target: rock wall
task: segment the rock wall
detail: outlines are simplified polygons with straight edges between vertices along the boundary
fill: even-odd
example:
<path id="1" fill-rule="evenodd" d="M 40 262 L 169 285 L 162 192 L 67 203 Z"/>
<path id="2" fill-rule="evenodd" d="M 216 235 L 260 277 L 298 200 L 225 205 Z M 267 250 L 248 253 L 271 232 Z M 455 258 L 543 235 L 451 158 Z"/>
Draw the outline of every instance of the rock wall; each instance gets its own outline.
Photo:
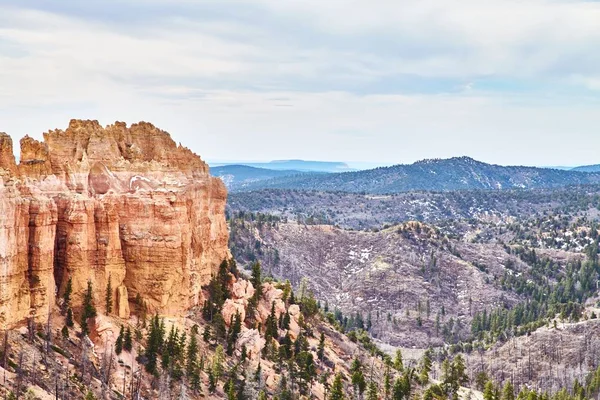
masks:
<path id="1" fill-rule="evenodd" d="M 40 321 L 45 320 L 71 277 L 73 286 L 73 306 L 79 306 L 89 279 L 92 283 L 96 305 L 100 312 L 105 312 L 105 294 L 109 279 L 113 292 L 113 313 L 124 318 L 136 309 L 135 298 L 141 298 L 148 312 L 179 316 L 192 306 L 202 303 L 201 287 L 217 269 L 220 262 L 228 256 L 228 235 L 224 212 L 227 193 L 222 181 L 209 175 L 208 166 L 188 149 L 176 144 L 167 133 L 144 121 L 131 126 L 118 122 L 104 128 L 96 121 L 72 120 L 66 130 L 56 130 L 45 133 L 43 143 L 26 136 L 21 141 L 20 165 L 16 165 L 12 150 L 12 139 L 0 132 L 0 329 L 17 325 L 32 317 Z"/>

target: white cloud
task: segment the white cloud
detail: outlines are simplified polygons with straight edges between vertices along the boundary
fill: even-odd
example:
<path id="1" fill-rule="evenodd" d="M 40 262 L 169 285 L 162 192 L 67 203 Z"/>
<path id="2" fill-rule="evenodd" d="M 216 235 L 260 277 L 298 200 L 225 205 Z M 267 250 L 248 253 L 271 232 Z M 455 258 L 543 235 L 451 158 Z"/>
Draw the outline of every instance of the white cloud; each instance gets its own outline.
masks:
<path id="1" fill-rule="evenodd" d="M 41 10 L 18 4 L 0 9 L 0 129 L 18 135 L 39 134 L 45 129 L 65 126 L 69 118 L 97 118 L 103 122 L 149 120 L 173 133 L 175 138 L 208 158 L 268 159 L 292 157 L 397 162 L 465 154 L 495 162 L 548 164 L 596 162 L 594 147 L 576 144 L 585 141 L 600 145 L 596 129 L 600 122 L 598 107 L 600 58 L 600 3 L 576 1 L 452 0 L 395 1 L 375 0 L 289 0 L 151 1 L 132 0 L 111 4 L 109 0 L 106 7 L 123 7 L 123 14 L 117 19 L 86 12 L 84 3 L 63 3 L 63 8 Z M 525 83 L 535 89 L 518 89 Z M 152 12 L 150 6 L 163 7 Z"/>

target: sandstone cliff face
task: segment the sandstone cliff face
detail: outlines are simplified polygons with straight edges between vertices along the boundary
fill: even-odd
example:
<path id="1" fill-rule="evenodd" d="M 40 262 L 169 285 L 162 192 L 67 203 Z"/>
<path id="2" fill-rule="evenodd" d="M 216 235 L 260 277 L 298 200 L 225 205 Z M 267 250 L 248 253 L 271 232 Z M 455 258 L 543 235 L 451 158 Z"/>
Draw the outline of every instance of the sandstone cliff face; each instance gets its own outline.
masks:
<path id="1" fill-rule="evenodd" d="M 113 292 L 113 314 L 126 318 L 138 294 L 148 311 L 177 316 L 201 301 L 201 286 L 207 282 L 222 260 L 228 256 L 227 244 L 228 236 L 224 213 L 227 192 L 221 181 L 210 176 L 207 165 L 188 149 L 176 145 L 167 133 L 145 122 L 128 127 L 121 121 L 104 128 L 96 121 L 72 120 L 65 131 L 55 130 L 44 134 L 44 143 L 27 137 L 21 140 L 20 164 L 16 165 L 12 150 L 12 140 L 6 133 L 0 135 L 0 329 L 21 323 L 29 317 L 45 320 L 70 277 L 73 284 L 73 306 L 79 305 L 88 280 L 92 281 L 97 308 L 104 313 L 104 299 L 109 279 Z"/>

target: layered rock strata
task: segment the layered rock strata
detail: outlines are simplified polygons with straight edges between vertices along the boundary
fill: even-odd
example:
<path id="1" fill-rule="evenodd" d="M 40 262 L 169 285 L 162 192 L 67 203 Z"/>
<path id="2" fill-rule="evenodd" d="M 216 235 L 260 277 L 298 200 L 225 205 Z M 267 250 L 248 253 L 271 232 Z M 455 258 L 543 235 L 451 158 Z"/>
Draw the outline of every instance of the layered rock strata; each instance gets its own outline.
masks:
<path id="1" fill-rule="evenodd" d="M 201 302 L 201 288 L 228 255 L 228 236 L 224 212 L 227 193 L 222 181 L 209 175 L 208 166 L 195 154 L 173 141 L 169 134 L 145 122 L 128 126 L 120 121 L 103 128 L 97 121 L 72 120 L 66 130 L 56 130 L 45 133 L 43 143 L 27 137 L 21 140 L 20 164 L 15 163 L 11 137 L 0 133 L 0 329 L 14 326 L 30 318 L 45 320 L 71 278 L 73 289 L 72 304 L 79 306 L 88 281 L 92 282 L 95 302 L 100 311 L 104 311 L 106 291 L 110 281 L 114 314 L 126 319 L 131 311 L 143 306 L 150 313 L 181 315 L 189 308 Z"/>

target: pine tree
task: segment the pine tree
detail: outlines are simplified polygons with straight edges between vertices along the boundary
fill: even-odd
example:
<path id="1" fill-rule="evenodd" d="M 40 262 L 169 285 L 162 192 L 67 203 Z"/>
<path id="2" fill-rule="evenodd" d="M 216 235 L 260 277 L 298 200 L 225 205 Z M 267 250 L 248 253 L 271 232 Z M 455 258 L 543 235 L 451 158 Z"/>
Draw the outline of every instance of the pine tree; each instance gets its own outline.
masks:
<path id="1" fill-rule="evenodd" d="M 227 341 L 227 355 L 231 356 L 235 347 L 235 344 L 241 331 L 241 315 L 237 311 L 233 319 Z"/>
<path id="2" fill-rule="evenodd" d="M 342 377 L 340 373 L 339 373 L 335 376 L 333 384 L 331 388 L 329 396 L 329 400 L 345 400 L 342 381 Z"/>
<path id="3" fill-rule="evenodd" d="M 86 395 L 84 400 L 96 400 L 96 398 L 93 393 L 94 392 L 88 391 Z"/>
<path id="4" fill-rule="evenodd" d="M 390 368 L 388 364 L 384 376 L 384 396 L 387 400 L 391 392 L 392 388 L 392 380 L 390 372 Z"/>
<path id="5" fill-rule="evenodd" d="M 159 320 L 158 316 L 156 315 L 151 321 L 148 333 L 145 355 L 148 361 L 145 366 L 146 371 L 152 374 L 157 374 L 157 366 L 158 356 L 163 346 L 164 336 L 164 322 Z"/>
<path id="6" fill-rule="evenodd" d="M 196 336 L 192 334 L 188 345 L 186 357 L 186 373 L 189 379 L 196 371 L 197 365 L 198 349 L 198 345 L 197 341 Z"/>
<path id="7" fill-rule="evenodd" d="M 227 400 L 236 400 L 237 395 L 236 397 L 235 385 L 233 381 L 234 380 L 230 378 L 227 382 L 224 388 L 225 393 L 226 391 L 227 396 Z"/>
<path id="8" fill-rule="evenodd" d="M 105 304 L 106 314 L 108 315 L 112 313 L 113 300 L 112 302 L 113 297 L 112 288 L 111 275 L 109 275 L 109 276 L 106 289 L 105 300 Z"/>
<path id="9" fill-rule="evenodd" d="M 67 310 L 66 322 L 66 326 L 69 327 L 73 327 L 74 325 L 73 315 L 72 310 L 73 309 L 69 308 Z"/>
<path id="10" fill-rule="evenodd" d="M 378 392 L 378 388 L 376 383 L 372 381 L 369 383 L 367 395 L 367 400 L 377 400 L 379 399 Z"/>
<path id="11" fill-rule="evenodd" d="M 124 331 L 124 327 L 122 325 L 120 328 L 120 332 L 115 343 L 115 351 L 117 355 L 121 354 L 121 353 L 123 349 Z"/>
<path id="12" fill-rule="evenodd" d="M 93 292 L 91 280 L 88 280 L 87 285 L 87 289 L 83 301 L 83 309 L 81 319 L 81 327 L 83 335 L 89 335 L 88 319 L 96 317 L 97 313 L 94 305 L 93 298 Z"/>
<path id="13" fill-rule="evenodd" d="M 72 278 L 69 278 L 66 285 L 63 295 L 63 302 L 61 306 L 61 311 L 63 315 L 67 312 L 68 308 L 69 310 L 71 305 L 72 285 Z"/>
<path id="14" fill-rule="evenodd" d="M 216 380 L 219 380 L 222 375 L 223 371 L 223 363 L 225 359 L 223 347 L 219 344 L 215 350 L 211 367 L 211 371 Z"/>
<path id="15" fill-rule="evenodd" d="M 254 297 L 258 298 L 259 300 L 262 295 L 262 286 L 261 267 L 259 262 L 256 262 L 252 265 L 251 282 L 255 290 Z"/>
<path id="16" fill-rule="evenodd" d="M 514 388 L 511 382 L 507 381 L 504 386 L 502 391 L 502 395 L 501 399 L 504 400 L 515 400 Z M 583 398 L 583 396 L 580 397 Z"/>
<path id="17" fill-rule="evenodd" d="M 420 362 L 419 369 L 420 367 L 419 376 L 419 380 L 422 385 L 428 384 L 429 380 L 429 373 L 431 372 L 432 362 L 430 356 L 430 352 L 428 349 L 424 354 Z"/>
<path id="18" fill-rule="evenodd" d="M 320 333 L 320 338 L 318 346 L 317 355 L 318 359 L 321 361 L 323 361 L 324 357 L 325 341 L 325 336 L 323 332 Z"/>
<path id="19" fill-rule="evenodd" d="M 286 312 L 282 314 L 281 319 L 282 319 L 281 326 L 282 329 L 287 330 L 289 329 L 289 326 L 291 321 L 291 317 L 289 313 L 289 312 L 286 311 Z"/>
<path id="20" fill-rule="evenodd" d="M 257 368 L 254 375 L 254 379 L 256 382 L 260 383 L 262 379 L 262 368 L 260 360 L 260 357 L 259 360 Z"/>
<path id="21" fill-rule="evenodd" d="M 208 387 L 209 393 L 214 393 L 216 389 L 216 385 L 217 381 L 211 369 L 208 372 Z"/>
<path id="22" fill-rule="evenodd" d="M 275 302 L 272 302 L 270 315 L 267 318 L 265 323 L 266 327 L 265 334 L 265 338 L 269 339 L 272 338 L 276 340 L 280 339 L 279 338 L 278 331 L 277 319 L 275 309 Z"/>
<path id="23" fill-rule="evenodd" d="M 163 370 L 171 370 L 173 366 L 177 361 L 178 351 L 179 334 L 178 329 L 171 325 L 171 329 L 165 343 L 165 347 L 162 352 L 161 363 Z"/>
<path id="24" fill-rule="evenodd" d="M 221 313 L 219 312 L 213 316 L 214 338 L 217 340 L 222 340 L 226 338 L 227 330 L 226 325 Z"/>
<path id="25" fill-rule="evenodd" d="M 206 325 L 204 329 L 202 337 L 203 337 L 203 341 L 207 343 L 210 342 L 211 338 L 210 326 L 208 325 Z"/>
<path id="26" fill-rule="evenodd" d="M 243 363 L 247 360 L 247 349 L 245 345 L 242 345 L 241 350 L 240 362 Z"/>
<path id="27" fill-rule="evenodd" d="M 358 393 L 361 398 L 366 388 L 366 381 L 363 374 L 362 369 L 362 365 L 357 356 L 353 361 L 351 367 L 351 377 L 352 383 L 354 387 L 355 392 L 359 392 Z"/>
<path id="28" fill-rule="evenodd" d="M 403 379 L 399 377 L 395 380 L 392 393 L 392 399 L 395 400 L 403 400 L 405 396 L 405 391 Z"/>
<path id="29" fill-rule="evenodd" d="M 132 339 L 132 335 L 131 328 L 130 329 L 129 325 L 125 331 L 125 334 L 123 344 L 123 349 L 128 352 L 131 352 L 133 347 Z"/>
<path id="30" fill-rule="evenodd" d="M 495 393 L 496 391 L 494 385 L 492 381 L 488 381 L 485 386 L 483 395 L 483 399 L 486 400 L 498 400 Z"/>
<path id="31" fill-rule="evenodd" d="M 61 332 L 63 339 L 68 339 L 69 337 L 69 331 L 67 326 L 65 325 L 64 325 L 61 330 Z"/>
<path id="32" fill-rule="evenodd" d="M 218 281 L 220 285 L 223 297 L 223 301 L 231 296 L 229 292 L 229 286 L 231 282 L 231 276 L 229 272 L 229 268 L 227 260 L 223 260 L 223 261 L 220 265 L 219 270 L 217 276 Z"/>
<path id="33" fill-rule="evenodd" d="M 403 365 L 403 359 L 402 354 L 400 349 L 397 349 L 396 352 L 394 362 L 394 367 L 397 371 L 402 372 L 404 368 Z"/>

